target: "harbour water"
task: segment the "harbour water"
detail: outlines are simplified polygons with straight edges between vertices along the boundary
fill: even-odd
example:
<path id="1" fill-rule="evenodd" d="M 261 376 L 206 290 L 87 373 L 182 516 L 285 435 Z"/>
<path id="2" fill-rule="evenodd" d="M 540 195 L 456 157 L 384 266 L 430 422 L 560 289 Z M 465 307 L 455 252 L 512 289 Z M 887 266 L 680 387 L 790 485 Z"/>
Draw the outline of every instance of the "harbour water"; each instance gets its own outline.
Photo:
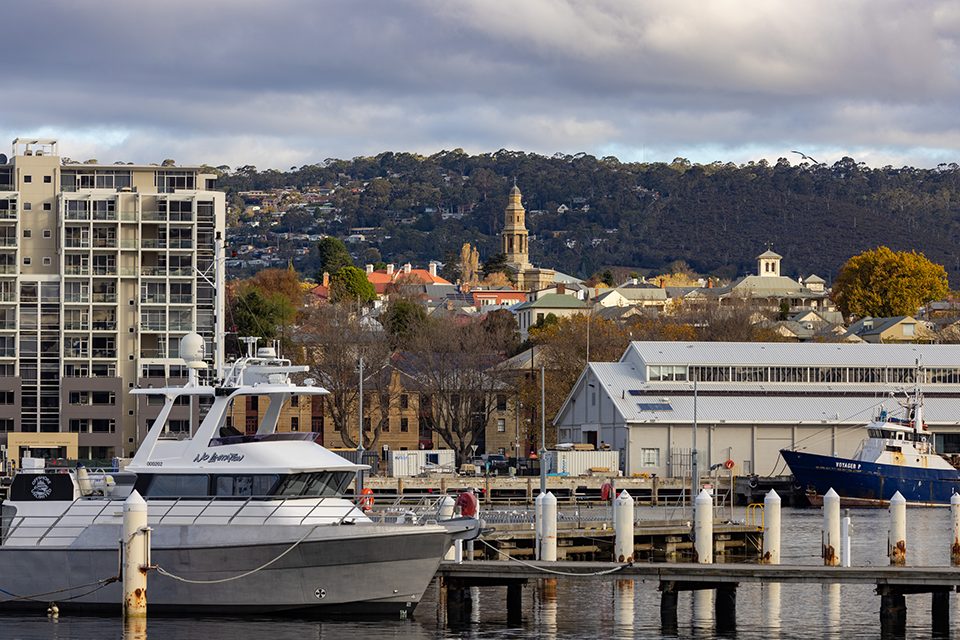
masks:
<path id="1" fill-rule="evenodd" d="M 125 630 L 120 618 L 63 617 L 55 621 L 40 616 L 0 618 L 0 639 L 38 640 L 77 638 L 119 639 L 250 640 L 301 640 L 315 638 L 387 639 L 496 638 L 605 638 L 738 638 L 746 640 L 776 638 L 834 638 L 855 639 L 880 637 L 879 598 L 868 585 L 741 585 L 737 594 L 737 632 L 718 635 L 713 621 L 713 593 L 708 591 L 680 594 L 676 634 L 663 635 L 660 625 L 657 582 L 592 579 L 559 579 L 554 590 L 537 580 L 524 587 L 524 619 L 522 627 L 507 627 L 504 587 L 477 588 L 471 623 L 455 630 L 446 625 L 442 608 L 437 606 L 437 589 L 429 589 L 413 620 L 369 622 L 242 618 L 149 618 L 144 629 Z M 908 565 L 945 566 L 949 564 L 949 510 L 944 508 L 908 509 Z M 821 515 L 818 509 L 783 509 L 783 564 L 819 564 Z M 885 509 L 850 510 L 853 525 L 852 558 L 856 566 L 879 566 L 888 564 L 885 554 L 888 517 Z M 908 638 L 933 638 L 930 622 L 930 595 L 907 595 Z M 954 594 L 951 604 L 952 637 L 960 637 L 960 611 Z M 643 509 L 644 515 L 659 519 L 667 516 L 665 509 Z"/>

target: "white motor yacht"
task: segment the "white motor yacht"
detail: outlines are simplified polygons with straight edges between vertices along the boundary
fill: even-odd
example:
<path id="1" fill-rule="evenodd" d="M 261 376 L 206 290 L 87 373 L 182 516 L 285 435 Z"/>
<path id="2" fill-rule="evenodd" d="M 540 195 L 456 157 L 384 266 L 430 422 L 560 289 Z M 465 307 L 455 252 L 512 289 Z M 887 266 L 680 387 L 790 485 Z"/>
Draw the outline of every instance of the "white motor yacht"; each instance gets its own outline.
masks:
<path id="1" fill-rule="evenodd" d="M 131 393 L 161 397 L 164 405 L 126 470 L 136 474 L 135 488 L 147 501 L 152 550 L 147 599 L 151 611 L 178 614 L 294 613 L 301 615 L 407 616 L 413 611 L 454 538 L 475 538 L 480 522 L 469 517 L 438 521 L 437 512 L 426 512 L 402 525 L 376 522 L 343 495 L 361 467 L 316 444 L 314 433 L 282 433 L 276 430 L 281 409 L 292 397 L 322 395 L 328 391 L 308 381 L 296 385 L 289 376 L 307 370 L 250 343 L 248 355 L 233 363 L 218 383 L 202 384 L 196 371 L 203 366 L 203 340 L 191 333 L 180 344 L 191 376 L 185 387 L 137 388 Z M 54 601 L 64 613 L 72 610 L 120 612 L 122 587 L 116 580 L 124 494 L 119 487 L 80 470 L 24 469 L 15 476 L 0 521 L 0 609 L 45 609 Z M 234 402 L 244 402 L 248 396 L 267 396 L 270 404 L 255 434 L 242 435 L 227 427 L 227 417 Z M 167 423 L 174 405 L 201 399 L 209 406 L 201 422 L 187 433 L 170 433 Z"/>

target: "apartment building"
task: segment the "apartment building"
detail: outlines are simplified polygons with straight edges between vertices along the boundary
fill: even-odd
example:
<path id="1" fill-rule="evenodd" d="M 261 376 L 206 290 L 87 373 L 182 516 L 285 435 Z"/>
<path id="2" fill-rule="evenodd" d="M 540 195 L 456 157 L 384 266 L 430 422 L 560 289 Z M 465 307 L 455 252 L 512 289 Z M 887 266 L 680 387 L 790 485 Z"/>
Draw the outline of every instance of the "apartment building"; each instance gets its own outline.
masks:
<path id="1" fill-rule="evenodd" d="M 222 239 L 225 222 L 225 194 L 214 190 L 215 177 L 200 167 L 62 162 L 55 139 L 14 139 L 11 158 L 0 153 L 0 444 L 6 444 L 8 433 L 15 433 L 20 451 L 8 454 L 13 461 L 28 448 L 37 456 L 66 456 L 66 447 L 45 447 L 52 433 L 75 434 L 78 457 L 99 459 L 132 455 L 159 408 L 129 396 L 128 390 L 138 384 L 159 386 L 186 377 L 178 353 L 179 337 L 194 330 L 205 338 L 211 366 L 217 357 L 214 337 L 222 332 L 222 298 L 215 295 L 215 283 L 222 280 L 222 261 L 215 260 L 216 246 Z M 190 407 L 177 408 L 185 422 Z"/>

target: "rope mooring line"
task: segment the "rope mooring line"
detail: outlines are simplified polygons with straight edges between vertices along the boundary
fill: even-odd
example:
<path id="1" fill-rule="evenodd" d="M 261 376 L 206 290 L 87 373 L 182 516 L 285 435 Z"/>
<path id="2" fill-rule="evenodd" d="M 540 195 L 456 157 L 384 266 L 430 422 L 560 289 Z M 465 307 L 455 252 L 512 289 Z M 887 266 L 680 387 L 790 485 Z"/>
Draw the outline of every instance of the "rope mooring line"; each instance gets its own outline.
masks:
<path id="1" fill-rule="evenodd" d="M 535 570 L 550 574 L 577 577 L 592 577 L 606 575 L 618 572 L 632 565 L 632 563 L 623 564 L 608 570 L 588 573 L 580 572 L 567 572 L 554 570 L 532 564 L 511 556 L 484 540 L 478 541 L 487 546 L 508 559 Z"/>
<path id="2" fill-rule="evenodd" d="M 107 578 L 84 584 L 26 596 L 21 596 L 0 588 L 0 593 L 10 596 L 10 598 L 0 601 L 6 603 L 20 601 L 34 601 L 47 602 L 39 599 L 45 596 L 55 595 L 89 587 L 95 587 L 90 591 L 67 598 L 58 601 L 66 601 L 87 595 L 120 580 L 117 576 Z"/>

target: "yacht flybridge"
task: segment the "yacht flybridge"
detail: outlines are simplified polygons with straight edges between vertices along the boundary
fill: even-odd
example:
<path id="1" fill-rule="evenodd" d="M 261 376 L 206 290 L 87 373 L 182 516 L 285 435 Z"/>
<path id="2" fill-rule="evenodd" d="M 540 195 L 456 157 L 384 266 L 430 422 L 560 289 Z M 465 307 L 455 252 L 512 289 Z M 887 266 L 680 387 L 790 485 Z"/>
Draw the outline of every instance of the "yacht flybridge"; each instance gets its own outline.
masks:
<path id="1" fill-rule="evenodd" d="M 163 397 L 164 405 L 126 471 L 136 473 L 135 488 L 147 501 L 153 548 L 149 599 L 151 610 L 172 613 L 248 613 L 281 612 L 407 616 L 414 609 L 453 539 L 476 537 L 479 523 L 470 517 L 438 522 L 435 511 L 406 524 L 377 524 L 343 495 L 360 467 L 315 443 L 316 433 L 283 433 L 276 430 L 282 408 L 295 396 L 324 395 L 327 391 L 308 380 L 298 386 L 289 376 L 306 371 L 249 340 L 247 355 L 233 363 L 216 384 L 202 384 L 197 373 L 203 366 L 203 338 L 192 333 L 181 340 L 181 351 L 191 375 L 186 386 L 136 389 L 130 393 Z M 62 609 L 120 611 L 121 587 L 115 581 L 124 494 L 108 483 L 94 481 L 83 469 L 52 473 L 26 463 L 11 485 L 10 500 L 3 503 L 0 526 L 0 608 L 44 609 L 53 601 Z M 254 435 L 242 435 L 227 424 L 232 405 L 251 396 L 267 397 L 270 404 Z M 207 406 L 202 420 L 187 433 L 171 432 L 168 422 L 175 405 L 201 403 Z"/>

